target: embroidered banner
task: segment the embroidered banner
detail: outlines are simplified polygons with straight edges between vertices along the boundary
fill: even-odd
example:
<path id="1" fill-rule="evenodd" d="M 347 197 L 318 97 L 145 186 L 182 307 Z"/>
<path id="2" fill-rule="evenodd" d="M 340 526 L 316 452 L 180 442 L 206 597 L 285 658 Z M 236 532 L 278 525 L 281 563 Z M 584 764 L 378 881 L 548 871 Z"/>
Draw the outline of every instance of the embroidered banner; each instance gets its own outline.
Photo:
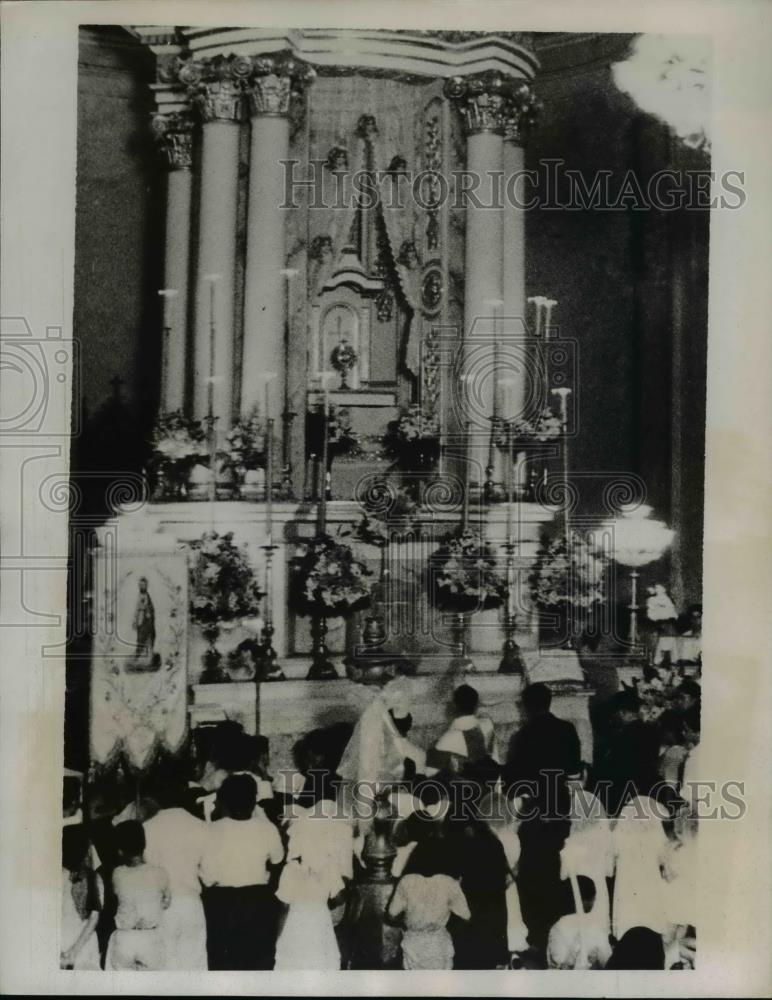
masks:
<path id="1" fill-rule="evenodd" d="M 187 663 L 188 573 L 186 552 L 138 552 L 123 554 L 101 550 L 96 560 L 96 630 L 91 667 L 91 699 L 90 740 L 92 762 L 107 765 L 122 752 L 131 766 L 140 770 L 146 768 L 160 747 L 176 752 L 184 740 L 187 722 Z"/>

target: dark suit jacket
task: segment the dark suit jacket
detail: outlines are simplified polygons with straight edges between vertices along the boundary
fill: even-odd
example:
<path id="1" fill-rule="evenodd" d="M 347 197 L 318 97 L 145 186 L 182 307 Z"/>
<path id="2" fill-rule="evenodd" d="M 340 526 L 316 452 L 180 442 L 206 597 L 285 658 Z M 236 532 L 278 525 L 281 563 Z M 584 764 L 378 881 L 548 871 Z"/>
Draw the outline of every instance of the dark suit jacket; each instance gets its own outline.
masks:
<path id="1" fill-rule="evenodd" d="M 549 782 L 557 783 L 558 789 L 562 790 L 566 774 L 575 773 L 581 767 L 581 755 L 579 739 L 574 725 L 548 712 L 525 723 L 511 738 L 506 762 L 503 771 L 505 785 L 509 787 L 522 782 L 534 783 L 540 788 L 536 798 L 542 805 L 545 801 L 546 787 Z M 553 776 L 553 772 L 558 772 L 557 778 Z"/>

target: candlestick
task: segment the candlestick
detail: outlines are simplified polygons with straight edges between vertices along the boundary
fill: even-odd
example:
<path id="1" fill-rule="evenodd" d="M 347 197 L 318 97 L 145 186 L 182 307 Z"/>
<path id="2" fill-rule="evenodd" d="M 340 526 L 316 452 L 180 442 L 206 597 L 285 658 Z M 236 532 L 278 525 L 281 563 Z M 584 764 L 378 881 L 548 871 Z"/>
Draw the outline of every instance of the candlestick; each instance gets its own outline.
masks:
<path id="1" fill-rule="evenodd" d="M 274 420 L 271 416 L 270 403 L 270 389 L 271 381 L 277 377 L 275 372 L 265 372 L 262 377 L 265 381 L 264 398 L 266 429 L 266 465 L 265 488 L 266 515 L 269 538 L 269 545 L 272 527 L 273 473 Z"/>
<path id="2" fill-rule="evenodd" d="M 507 431 L 506 435 L 507 445 L 507 526 L 506 535 L 508 544 L 512 543 L 513 512 L 512 510 L 513 498 L 513 456 L 512 425 L 510 421 L 507 421 Z"/>
<path id="3" fill-rule="evenodd" d="M 158 290 L 158 294 L 163 300 L 163 324 L 161 362 L 161 396 L 159 409 L 162 414 L 167 412 L 169 375 L 168 371 L 169 361 L 169 340 L 175 317 L 173 303 L 179 293 L 177 289 L 166 288 Z"/>
<path id="4" fill-rule="evenodd" d="M 329 381 L 336 376 L 334 372 L 320 372 L 319 377 L 322 383 L 323 391 L 323 442 L 322 461 L 323 477 L 322 494 L 319 509 L 319 532 L 323 535 L 326 531 L 327 478 L 328 465 L 329 445 L 328 435 L 329 431 Z"/>
<path id="5" fill-rule="evenodd" d="M 569 477 L 568 444 L 567 430 L 568 426 L 568 399 L 572 391 L 568 386 L 552 390 L 552 394 L 558 396 L 560 400 L 560 410 L 562 441 L 562 475 L 565 499 L 564 518 L 564 533 L 568 545 L 570 524 L 569 511 L 568 483 Z"/>
<path id="6" fill-rule="evenodd" d="M 468 526 L 469 518 L 470 486 L 470 462 L 468 449 L 467 449 L 465 465 L 464 484 L 463 510 L 462 515 L 462 529 L 466 530 Z M 468 444 L 471 432 L 471 421 L 467 420 L 465 424 L 465 436 Z"/>

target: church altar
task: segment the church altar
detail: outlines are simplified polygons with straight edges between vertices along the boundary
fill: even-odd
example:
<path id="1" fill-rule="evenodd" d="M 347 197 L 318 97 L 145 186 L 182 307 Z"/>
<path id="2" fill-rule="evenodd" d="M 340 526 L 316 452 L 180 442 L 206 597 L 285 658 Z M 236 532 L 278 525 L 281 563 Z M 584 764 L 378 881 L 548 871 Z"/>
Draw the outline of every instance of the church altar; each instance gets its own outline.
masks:
<path id="1" fill-rule="evenodd" d="M 105 763 L 115 747 L 133 740 L 140 763 L 150 754 L 155 734 L 172 751 L 178 746 L 182 683 L 191 725 L 234 717 L 271 738 L 275 766 L 287 766 L 292 743 L 311 728 L 356 719 L 364 690 L 343 668 L 367 643 L 366 623 L 377 616 L 378 649 L 413 669 L 416 737 L 428 743 L 442 730 L 451 688 L 469 674 L 504 744 L 518 721 L 517 697 L 524 678 L 557 684 L 556 710 L 577 722 L 586 759 L 592 759 L 586 688 L 575 652 L 541 651 L 530 579 L 542 535 L 562 504 L 562 531 L 568 539 L 567 447 L 574 429 L 571 348 L 551 319 L 555 299 L 526 295 L 525 210 L 516 197 L 501 198 L 500 179 L 523 171 L 524 144 L 540 107 L 531 84 L 539 65 L 526 35 L 386 32 L 244 29 L 236 40 L 218 30 L 133 28 L 155 58 L 153 133 L 168 177 L 157 415 L 147 469 L 153 502 L 127 505 L 97 531 L 98 654 L 92 662 L 92 716 L 105 720 L 98 758 Z M 383 591 L 369 610 L 303 615 L 293 607 L 289 570 L 306 543 L 346 537 L 369 510 L 360 500 L 383 477 L 415 498 L 410 527 L 382 549 L 359 539 L 345 558 Z M 194 551 L 222 544 L 239 580 L 252 582 L 206 598 L 181 579 Z M 256 640 L 266 622 L 282 680 L 219 683 L 229 654 Z M 437 575 L 447 571 L 457 606 L 436 600 Z M 450 534 L 474 544 L 447 550 L 439 567 L 431 561 Z M 505 637 L 514 673 L 498 673 Z M 481 182 L 481 200 L 463 195 L 468 178 Z M 175 738 L 161 720 L 174 698 Z M 456 585 L 470 563 L 479 581 Z M 196 579 L 218 571 L 202 557 Z M 354 179 L 368 180 L 376 197 L 369 200 Z"/>
<path id="2" fill-rule="evenodd" d="M 588 707 L 591 690 L 584 680 L 575 651 L 539 648 L 537 619 L 529 605 L 527 579 L 542 530 L 554 513 L 538 504 L 518 504 L 511 524 L 500 507 L 493 506 L 476 511 L 477 525 L 494 549 L 504 546 L 506 531 L 512 529 L 518 542 L 517 617 L 516 638 L 522 654 L 526 676 L 498 673 L 502 644 L 501 610 L 483 611 L 473 616 L 468 651 L 475 667 L 471 674 L 451 665 L 452 640 L 442 615 L 430 607 L 420 583 L 403 578 L 404 592 L 397 584 L 386 619 L 388 650 L 410 654 L 417 673 L 409 680 L 414 741 L 429 747 L 449 723 L 448 710 L 453 687 L 468 681 L 480 694 L 481 710 L 492 718 L 502 753 L 521 716 L 517 698 L 525 682 L 545 681 L 552 687 L 554 713 L 576 724 L 585 761 L 591 761 L 593 749 Z M 204 646 L 193 623 L 187 623 L 186 661 L 187 711 L 190 728 L 230 719 L 240 722 L 248 733 L 260 732 L 271 740 L 272 768 L 276 771 L 292 767 L 292 746 L 303 733 L 337 723 L 356 721 L 373 689 L 345 676 L 342 659 L 360 640 L 364 615 L 330 628 L 329 647 L 340 679 L 306 680 L 310 662 L 308 619 L 293 613 L 289 585 L 289 562 L 303 539 L 314 536 L 318 512 L 314 503 L 275 502 L 271 513 L 275 551 L 271 565 L 274 644 L 285 680 L 265 682 L 231 680 L 226 683 L 199 683 Z M 124 513 L 99 530 L 100 549 L 113 553 L 119 566 L 128 559 L 151 565 L 154 559 L 176 553 L 187 559 L 188 545 L 207 531 L 233 532 L 235 542 L 244 547 L 260 576 L 265 570 L 266 505 L 245 502 L 151 503 L 132 513 Z M 436 510 L 419 515 L 418 544 L 394 543 L 393 570 L 425 562 L 439 539 L 457 524 L 457 512 Z M 333 501 L 327 504 L 328 530 L 332 532 L 356 521 L 362 510 L 356 502 Z M 242 634 L 236 629 L 219 640 L 225 654 Z M 361 544 L 363 558 L 377 566 L 379 553 Z M 163 621 L 155 621 L 156 633 L 162 635 Z"/>

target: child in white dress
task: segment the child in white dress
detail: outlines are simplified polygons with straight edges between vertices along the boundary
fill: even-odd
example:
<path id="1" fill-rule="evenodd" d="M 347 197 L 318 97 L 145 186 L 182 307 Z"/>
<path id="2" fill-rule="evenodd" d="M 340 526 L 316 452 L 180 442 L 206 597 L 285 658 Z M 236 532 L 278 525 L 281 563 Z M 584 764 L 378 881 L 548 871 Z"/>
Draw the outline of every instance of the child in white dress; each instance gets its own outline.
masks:
<path id="1" fill-rule="evenodd" d="M 278 899 L 289 907 L 277 944 L 275 969 L 340 970 L 341 960 L 331 907 L 339 907 L 346 885 L 353 872 L 353 828 L 349 821 L 336 815 L 334 802 L 323 799 L 307 809 L 294 806 L 289 827 L 288 860 L 282 872 L 276 894 Z"/>

